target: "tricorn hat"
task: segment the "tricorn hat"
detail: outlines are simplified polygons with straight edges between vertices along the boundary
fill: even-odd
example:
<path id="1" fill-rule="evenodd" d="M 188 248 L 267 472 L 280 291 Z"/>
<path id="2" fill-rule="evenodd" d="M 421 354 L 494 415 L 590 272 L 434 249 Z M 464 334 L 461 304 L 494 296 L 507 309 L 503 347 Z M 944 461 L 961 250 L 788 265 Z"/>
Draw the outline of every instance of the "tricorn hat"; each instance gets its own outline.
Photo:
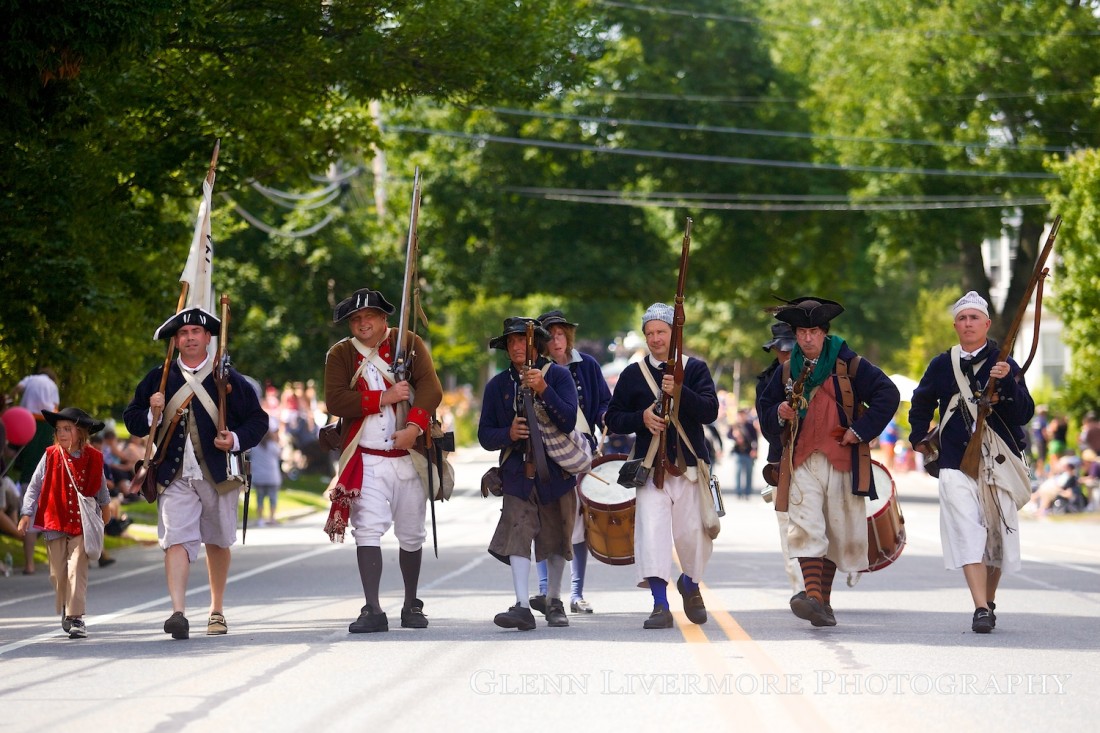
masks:
<path id="1" fill-rule="evenodd" d="M 541 350 L 541 346 L 549 340 L 549 332 L 541 326 L 538 320 L 527 317 L 516 316 L 504 319 L 502 335 L 490 339 L 489 348 L 501 350 L 507 349 L 508 335 L 516 333 L 526 333 L 528 323 L 533 323 L 537 347 Z"/>
<path id="2" fill-rule="evenodd" d="M 180 311 L 168 319 L 158 327 L 153 336 L 154 341 L 173 337 L 182 327 L 189 325 L 201 326 L 215 336 L 220 332 L 221 320 L 201 307 L 195 306 Z"/>
<path id="3" fill-rule="evenodd" d="M 788 323 L 780 321 L 771 325 L 772 339 L 764 343 L 762 348 L 766 352 L 770 352 L 774 347 L 781 351 L 793 351 L 796 344 L 795 336 L 792 328 Z"/>
<path id="4" fill-rule="evenodd" d="M 833 319 L 844 312 L 844 308 L 837 302 L 811 296 L 797 298 L 788 302 L 787 306 L 780 306 L 775 313 L 775 318 L 788 324 L 793 328 L 805 328 L 824 327 Z"/>
<path id="5" fill-rule="evenodd" d="M 566 318 L 561 310 L 553 310 L 539 316 L 538 321 L 546 329 L 553 325 L 561 325 L 575 328 L 580 324 L 569 322 Z"/>
<path id="6" fill-rule="evenodd" d="M 356 311 L 368 308 L 373 308 L 381 311 L 388 315 L 392 314 L 395 310 L 394 306 L 386 300 L 384 296 L 378 291 L 365 288 L 356 291 L 350 296 L 339 302 L 334 309 L 333 322 L 339 323 L 345 320 Z"/>
<path id="7" fill-rule="evenodd" d="M 67 420 L 73 422 L 79 427 L 87 429 L 89 433 L 93 434 L 103 430 L 105 426 L 105 422 L 97 420 L 83 410 L 73 407 L 67 407 L 57 412 L 53 412 L 46 410 L 42 410 L 42 414 L 45 419 L 51 426 L 55 428 L 59 420 Z"/>

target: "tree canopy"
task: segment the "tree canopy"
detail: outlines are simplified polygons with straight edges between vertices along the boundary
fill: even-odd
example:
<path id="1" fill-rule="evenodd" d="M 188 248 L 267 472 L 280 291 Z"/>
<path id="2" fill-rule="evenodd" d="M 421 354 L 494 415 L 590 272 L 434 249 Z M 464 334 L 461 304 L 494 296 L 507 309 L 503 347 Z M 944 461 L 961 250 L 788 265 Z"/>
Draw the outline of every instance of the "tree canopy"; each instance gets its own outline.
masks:
<path id="1" fill-rule="evenodd" d="M 982 240 L 1008 232 L 1019 254 L 1003 312 L 1014 312 L 1053 202 L 1067 220 L 1059 303 L 1068 321 L 1092 314 L 1088 227 L 1096 196 L 1094 150 L 1100 131 L 1097 3 L 897 0 L 678 0 L 672 6 L 595 0 L 374 1 L 210 0 L 42 4 L 16 0 L 3 11 L 7 36 L 0 54 L 0 158 L 7 176 L 0 207 L 0 382 L 8 385 L 37 366 L 52 366 L 63 376 L 63 398 L 89 408 L 118 406 L 161 349 L 148 338 L 174 305 L 206 165 L 215 139 L 223 140 L 214 199 L 215 286 L 234 300 L 233 355 L 242 371 L 277 382 L 321 376 L 323 352 L 344 333 L 330 323 L 335 301 L 365 284 L 396 292 L 403 263 L 412 171 L 419 164 L 425 181 L 420 223 L 422 291 L 435 358 L 449 383 L 475 382 L 486 377 L 486 343 L 505 316 L 562 307 L 594 349 L 624 334 L 649 302 L 672 299 L 684 218 L 695 220 L 688 288 L 688 345 L 721 373 L 762 368 L 770 304 L 813 293 L 848 306 L 835 328 L 860 351 L 889 369 L 911 371 L 941 345 L 939 310 L 955 291 L 991 289 L 981 257 Z M 1086 326 L 1068 329 L 1082 376 L 1098 364 Z M 1072 378 L 1069 392 L 1084 401 L 1090 385 Z"/>

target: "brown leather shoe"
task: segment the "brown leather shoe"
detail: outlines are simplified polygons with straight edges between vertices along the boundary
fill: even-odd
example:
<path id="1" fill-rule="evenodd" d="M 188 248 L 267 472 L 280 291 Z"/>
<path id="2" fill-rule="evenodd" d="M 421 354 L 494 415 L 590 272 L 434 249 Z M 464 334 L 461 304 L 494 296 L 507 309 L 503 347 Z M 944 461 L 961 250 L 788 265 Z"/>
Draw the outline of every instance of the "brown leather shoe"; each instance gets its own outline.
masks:
<path id="1" fill-rule="evenodd" d="M 674 624 L 674 619 L 669 609 L 662 606 L 654 606 L 652 613 L 643 624 L 643 629 L 665 629 L 672 628 Z"/>
<path id="2" fill-rule="evenodd" d="M 700 589 L 698 587 L 692 592 L 687 591 L 684 581 L 685 576 L 682 574 L 677 580 L 676 586 L 683 598 L 684 608 L 685 614 L 689 620 L 698 625 L 705 624 L 708 617 Z"/>
<path id="3" fill-rule="evenodd" d="M 553 627 L 566 627 L 570 625 L 564 609 L 564 602 L 559 598 L 549 598 L 546 614 L 548 626 Z"/>

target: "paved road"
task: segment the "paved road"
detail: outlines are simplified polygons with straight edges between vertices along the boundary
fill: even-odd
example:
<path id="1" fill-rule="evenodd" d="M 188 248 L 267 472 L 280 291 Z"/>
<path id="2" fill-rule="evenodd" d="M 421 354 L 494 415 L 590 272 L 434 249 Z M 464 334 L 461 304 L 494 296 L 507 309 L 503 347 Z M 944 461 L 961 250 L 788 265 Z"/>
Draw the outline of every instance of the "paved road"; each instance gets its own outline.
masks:
<path id="1" fill-rule="evenodd" d="M 999 597 L 998 629 L 987 637 L 969 633 L 969 599 L 960 574 L 941 569 L 934 485 L 913 476 L 898 477 L 909 541 L 898 562 L 833 595 L 839 626 L 815 630 L 786 609 L 790 591 L 778 554 L 776 525 L 770 507 L 756 498 L 742 503 L 727 495 L 728 512 L 704 586 L 710 622 L 694 627 L 677 609 L 675 630 L 645 631 L 640 627 L 650 607 L 648 592 L 635 588 L 632 569 L 590 561 L 586 594 L 597 613 L 571 619 L 571 627 L 521 633 L 493 627 L 492 616 L 512 603 L 509 571 L 485 552 L 500 505 L 474 492 L 486 454 L 465 454 L 458 466 L 459 488 L 453 501 L 439 508 L 440 558 L 426 556 L 421 591 L 432 626 L 422 631 L 397 629 L 401 594 L 395 544 L 386 544 L 383 598 L 393 629 L 387 634 L 351 636 L 346 629 L 362 604 L 352 545 L 329 545 L 316 514 L 274 528 L 250 529 L 247 546 L 236 548 L 228 593 L 229 636 L 173 641 L 159 630 L 169 611 L 159 549 L 137 548 L 119 553 L 116 566 L 91 571 L 87 641 L 69 641 L 60 633 L 45 575 L 0 579 L 0 732 L 50 728 L 133 731 L 230 730 L 298 731 L 347 724 L 361 730 L 439 729 L 492 731 L 605 726 L 615 729 L 782 730 L 970 730 L 1087 730 L 1100 713 L 1097 649 L 1100 645 L 1100 523 L 1023 522 L 1024 571 L 1006 579 Z M 205 571 L 195 566 L 189 615 L 199 627 L 206 613 Z"/>

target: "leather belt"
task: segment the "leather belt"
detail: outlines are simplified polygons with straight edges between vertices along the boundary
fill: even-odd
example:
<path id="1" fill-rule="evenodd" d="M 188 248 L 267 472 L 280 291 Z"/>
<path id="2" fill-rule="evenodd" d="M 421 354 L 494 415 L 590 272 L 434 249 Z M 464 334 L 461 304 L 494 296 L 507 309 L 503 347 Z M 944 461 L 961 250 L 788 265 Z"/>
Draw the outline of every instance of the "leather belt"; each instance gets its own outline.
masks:
<path id="1" fill-rule="evenodd" d="M 384 450 L 359 447 L 360 452 L 369 455 L 391 458 L 409 456 L 409 450 Z"/>

